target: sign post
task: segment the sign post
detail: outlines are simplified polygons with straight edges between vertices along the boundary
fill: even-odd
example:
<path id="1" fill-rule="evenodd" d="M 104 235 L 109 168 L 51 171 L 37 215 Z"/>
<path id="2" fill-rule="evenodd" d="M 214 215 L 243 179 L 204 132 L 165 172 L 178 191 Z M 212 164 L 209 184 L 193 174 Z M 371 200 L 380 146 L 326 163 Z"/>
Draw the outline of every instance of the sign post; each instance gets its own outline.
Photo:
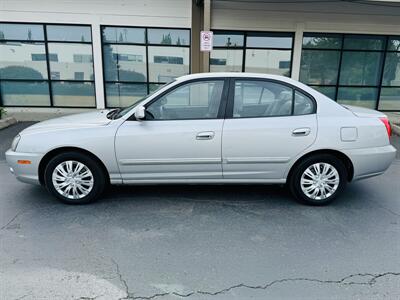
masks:
<path id="1" fill-rule="evenodd" d="M 213 47 L 213 32 L 211 31 L 201 31 L 200 34 L 200 51 L 203 52 L 208 52 L 212 51 Z"/>

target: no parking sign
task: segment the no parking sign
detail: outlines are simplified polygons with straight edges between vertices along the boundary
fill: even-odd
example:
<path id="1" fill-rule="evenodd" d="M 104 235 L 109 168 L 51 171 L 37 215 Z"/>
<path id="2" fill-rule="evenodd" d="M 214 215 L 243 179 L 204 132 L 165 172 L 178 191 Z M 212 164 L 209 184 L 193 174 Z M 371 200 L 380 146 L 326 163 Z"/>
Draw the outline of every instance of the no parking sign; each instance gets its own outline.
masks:
<path id="1" fill-rule="evenodd" d="M 201 31 L 200 36 L 200 51 L 204 52 L 208 52 L 212 50 L 213 48 L 213 32 L 211 31 Z"/>

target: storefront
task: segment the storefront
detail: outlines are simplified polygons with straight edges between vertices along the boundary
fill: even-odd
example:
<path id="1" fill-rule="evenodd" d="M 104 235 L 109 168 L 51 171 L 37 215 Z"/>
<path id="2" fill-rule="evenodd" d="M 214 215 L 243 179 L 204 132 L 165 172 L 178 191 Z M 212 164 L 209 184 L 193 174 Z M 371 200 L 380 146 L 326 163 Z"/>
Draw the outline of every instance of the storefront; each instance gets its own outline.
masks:
<path id="1" fill-rule="evenodd" d="M 127 1 L 119 0 L 108 3 L 100 1 L 20 1 L 5 0 L 0 7 L 0 106 L 6 107 L 10 114 L 24 114 L 23 119 L 33 119 L 56 113 L 68 113 L 91 108 L 107 108 L 125 106 L 139 99 L 175 77 L 191 73 L 213 71 L 256 72 L 277 74 L 297 79 L 317 89 L 339 103 L 352 104 L 387 111 L 400 111 L 400 3 L 386 1 L 281 1 L 239 1 L 207 0 L 203 1 L 177 0 Z M 199 34 L 202 29 L 214 31 L 214 48 L 209 54 L 199 51 Z"/>

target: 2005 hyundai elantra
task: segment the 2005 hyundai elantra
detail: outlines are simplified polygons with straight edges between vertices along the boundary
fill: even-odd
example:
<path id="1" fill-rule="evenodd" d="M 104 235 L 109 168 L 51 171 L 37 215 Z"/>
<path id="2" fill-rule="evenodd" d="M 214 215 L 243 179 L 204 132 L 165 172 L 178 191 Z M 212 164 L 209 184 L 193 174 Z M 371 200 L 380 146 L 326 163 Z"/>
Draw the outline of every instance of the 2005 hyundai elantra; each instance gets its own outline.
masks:
<path id="1" fill-rule="evenodd" d="M 22 131 L 14 140 L 11 149 L 5 154 L 11 170 L 23 182 L 42 184 L 55 196 L 65 203 L 88 203 L 98 198 L 107 184 L 214 183 L 238 183 L 287 184 L 295 197 L 303 202 L 316 205 L 328 203 L 340 194 L 348 182 L 381 174 L 387 169 L 395 157 L 396 149 L 389 144 L 390 125 L 386 116 L 378 111 L 356 107 L 342 106 L 309 87 L 286 77 L 259 74 L 235 73 L 211 73 L 190 75 L 178 78 L 135 104 L 124 109 L 104 110 L 62 117 L 38 123 Z"/>

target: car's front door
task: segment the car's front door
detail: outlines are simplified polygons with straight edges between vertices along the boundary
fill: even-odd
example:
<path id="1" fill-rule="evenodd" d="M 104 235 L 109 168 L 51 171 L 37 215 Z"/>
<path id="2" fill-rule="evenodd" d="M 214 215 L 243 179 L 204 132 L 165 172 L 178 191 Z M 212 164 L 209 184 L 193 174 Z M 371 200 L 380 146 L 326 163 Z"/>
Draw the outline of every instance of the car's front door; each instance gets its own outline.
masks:
<path id="1" fill-rule="evenodd" d="M 290 161 L 314 142 L 317 132 L 316 105 L 313 99 L 300 90 L 279 82 L 270 80 L 242 79 L 232 79 L 231 88 L 227 111 L 227 118 L 224 123 L 222 144 L 223 168 L 223 178 L 228 179 L 248 179 L 273 180 L 282 179 Z"/>
<path id="2" fill-rule="evenodd" d="M 177 85 L 173 87 L 145 106 L 146 116 L 144 120 L 128 120 L 121 125 L 116 135 L 115 146 L 117 158 L 124 183 L 140 181 L 166 180 L 171 181 L 210 179 L 222 178 L 221 153 L 222 128 L 223 124 L 223 113 L 225 109 L 227 86 L 224 79 L 212 78 L 205 80 L 196 80 Z"/>

